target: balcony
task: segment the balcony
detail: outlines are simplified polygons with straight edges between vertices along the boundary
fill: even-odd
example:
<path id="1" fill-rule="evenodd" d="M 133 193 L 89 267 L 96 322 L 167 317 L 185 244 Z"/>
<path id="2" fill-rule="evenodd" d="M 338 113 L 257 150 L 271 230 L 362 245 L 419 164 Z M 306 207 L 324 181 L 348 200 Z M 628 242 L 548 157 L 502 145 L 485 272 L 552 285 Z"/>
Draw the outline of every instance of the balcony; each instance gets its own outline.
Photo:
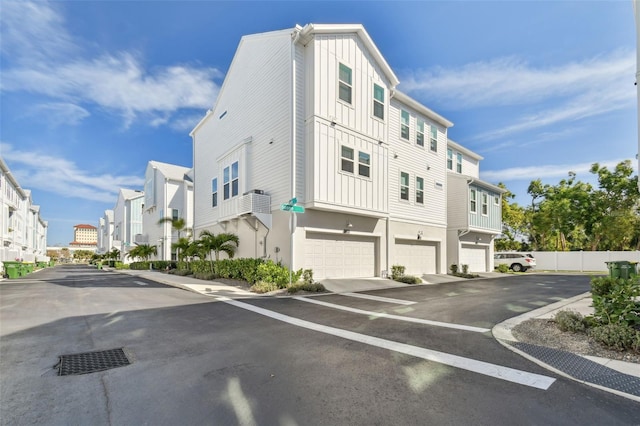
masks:
<path id="1" fill-rule="evenodd" d="M 271 205 L 270 196 L 265 194 L 258 190 L 253 190 L 255 191 L 248 192 L 241 196 L 222 201 L 219 207 L 219 216 L 218 220 L 222 222 L 237 218 L 242 215 L 271 214 Z"/>

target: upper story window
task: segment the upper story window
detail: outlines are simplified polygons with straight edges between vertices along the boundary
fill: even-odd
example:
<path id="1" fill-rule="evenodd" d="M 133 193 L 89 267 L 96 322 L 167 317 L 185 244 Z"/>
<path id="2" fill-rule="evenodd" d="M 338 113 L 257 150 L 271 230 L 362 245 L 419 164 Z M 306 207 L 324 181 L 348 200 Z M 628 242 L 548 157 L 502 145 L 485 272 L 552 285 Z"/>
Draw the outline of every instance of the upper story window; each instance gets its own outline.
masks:
<path id="1" fill-rule="evenodd" d="M 482 193 L 482 214 L 484 215 L 488 215 L 488 196 L 486 193 Z"/>
<path id="2" fill-rule="evenodd" d="M 477 193 L 475 189 L 471 189 L 470 192 L 470 210 L 472 213 L 476 213 L 477 211 Z"/>
<path id="3" fill-rule="evenodd" d="M 499 205 L 500 201 L 500 197 L 497 195 L 495 195 L 494 198 L 494 203 L 497 207 Z"/>
<path id="4" fill-rule="evenodd" d="M 342 145 L 341 152 L 341 170 L 346 172 L 353 173 L 354 169 L 354 150 L 351 148 Z"/>
<path id="5" fill-rule="evenodd" d="M 179 219 L 179 210 L 177 209 L 172 209 L 172 220 L 176 220 Z"/>
<path id="6" fill-rule="evenodd" d="M 218 203 L 218 180 L 219 179 L 216 178 L 212 179 L 212 207 L 217 207 Z"/>
<path id="7" fill-rule="evenodd" d="M 430 146 L 430 150 L 434 152 L 437 152 L 437 129 L 435 126 L 431 125 L 430 127 L 431 133 Z"/>
<path id="8" fill-rule="evenodd" d="M 447 169 L 449 170 L 453 170 L 453 152 L 451 148 L 448 148 L 447 151 Z"/>
<path id="9" fill-rule="evenodd" d="M 366 177 L 370 177 L 370 155 L 361 151 L 359 153 L 359 175 L 362 176 Z"/>
<path id="10" fill-rule="evenodd" d="M 239 191 L 239 173 L 238 162 L 236 161 L 229 167 L 224 167 L 223 178 L 223 199 L 226 200 L 230 198 L 238 195 Z"/>
<path id="11" fill-rule="evenodd" d="M 419 204 L 424 204 L 424 179 L 421 177 L 416 177 L 416 203 Z"/>
<path id="12" fill-rule="evenodd" d="M 409 127 L 410 117 L 408 112 L 403 110 L 401 112 L 401 137 L 404 139 L 409 140 Z"/>
<path id="13" fill-rule="evenodd" d="M 385 99 L 384 88 L 375 84 L 373 86 L 373 113 L 375 117 L 379 118 L 384 120 L 384 105 Z"/>
<path id="14" fill-rule="evenodd" d="M 422 146 L 424 146 L 424 122 L 422 119 L 418 119 L 417 124 L 416 137 L 416 141 L 417 145 Z"/>
<path id="15" fill-rule="evenodd" d="M 341 148 L 341 170 L 350 173 L 354 173 L 355 161 L 355 153 L 354 149 L 343 145 Z M 358 153 L 358 175 L 365 177 L 370 177 L 370 173 L 371 161 L 370 154 L 360 151 Z"/>
<path id="16" fill-rule="evenodd" d="M 457 153 L 456 158 L 456 172 L 458 173 L 462 173 L 462 155 L 461 153 Z"/>
<path id="17" fill-rule="evenodd" d="M 350 104 L 352 103 L 352 70 L 347 66 L 341 63 L 339 65 L 339 99 Z"/>
<path id="18" fill-rule="evenodd" d="M 409 200 L 409 174 L 404 172 L 401 172 L 400 177 L 400 198 L 403 200 Z"/>

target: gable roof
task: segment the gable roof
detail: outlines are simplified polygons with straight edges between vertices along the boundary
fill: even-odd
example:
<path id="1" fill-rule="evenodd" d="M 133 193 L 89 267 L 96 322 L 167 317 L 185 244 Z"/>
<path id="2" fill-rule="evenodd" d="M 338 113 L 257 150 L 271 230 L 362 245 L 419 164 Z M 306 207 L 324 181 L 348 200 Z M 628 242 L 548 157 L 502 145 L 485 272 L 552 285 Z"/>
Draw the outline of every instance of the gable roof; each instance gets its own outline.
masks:
<path id="1" fill-rule="evenodd" d="M 120 192 L 125 200 L 130 200 L 138 198 L 144 196 L 144 192 L 143 191 L 127 189 L 126 188 L 122 188 L 121 187 Z"/>
<path id="2" fill-rule="evenodd" d="M 191 168 L 176 165 L 172 164 L 155 161 L 149 161 L 149 165 L 156 168 L 167 178 L 173 180 L 182 181 L 186 181 L 190 182 L 192 181 L 188 175 L 191 170 Z"/>
<path id="3" fill-rule="evenodd" d="M 459 144 L 450 139 L 447 140 L 447 145 L 452 148 L 465 154 L 474 159 L 479 161 L 484 159 L 483 157 L 478 154 Z"/>
<path id="4" fill-rule="evenodd" d="M 319 24 L 309 23 L 302 28 L 299 33 L 300 39 L 304 44 L 311 39 L 314 34 L 320 34 L 353 33 L 358 35 L 375 60 L 380 66 L 383 72 L 388 79 L 392 88 L 394 88 L 399 84 L 399 80 L 366 31 L 362 24 Z"/>

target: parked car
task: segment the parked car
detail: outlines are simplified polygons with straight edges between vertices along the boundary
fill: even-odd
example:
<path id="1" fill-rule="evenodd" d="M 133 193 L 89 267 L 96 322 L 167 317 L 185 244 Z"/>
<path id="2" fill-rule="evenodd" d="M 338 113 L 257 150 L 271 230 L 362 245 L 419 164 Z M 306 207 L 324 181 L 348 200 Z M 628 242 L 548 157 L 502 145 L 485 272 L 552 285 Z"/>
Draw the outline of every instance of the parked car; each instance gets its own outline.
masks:
<path id="1" fill-rule="evenodd" d="M 506 264 L 509 268 L 515 272 L 525 272 L 529 269 L 532 269 L 536 267 L 536 261 L 534 257 L 530 254 L 521 253 L 513 252 L 503 252 L 499 253 L 494 253 L 494 267 L 497 268 L 501 264 Z"/>

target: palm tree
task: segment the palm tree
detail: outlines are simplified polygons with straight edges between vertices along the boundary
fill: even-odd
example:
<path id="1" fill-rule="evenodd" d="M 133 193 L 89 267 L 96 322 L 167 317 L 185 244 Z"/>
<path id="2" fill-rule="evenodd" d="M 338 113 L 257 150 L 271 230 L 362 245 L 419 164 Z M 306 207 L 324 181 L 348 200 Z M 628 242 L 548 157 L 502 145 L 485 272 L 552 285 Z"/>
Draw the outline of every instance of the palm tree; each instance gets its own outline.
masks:
<path id="1" fill-rule="evenodd" d="M 205 230 L 200 233 L 200 242 L 203 248 L 210 254 L 212 250 L 215 254 L 215 260 L 218 261 L 220 252 L 224 252 L 232 259 L 239 245 L 239 239 L 237 235 L 229 233 L 223 233 L 216 235 L 206 230 Z M 210 255 L 211 272 L 213 272 L 213 260 Z"/>
<path id="2" fill-rule="evenodd" d="M 120 250 L 119 250 L 115 248 L 114 249 L 107 253 L 107 258 L 113 260 L 117 260 L 120 256 Z"/>
<path id="3" fill-rule="evenodd" d="M 172 248 L 176 250 L 177 257 L 178 261 L 182 261 L 187 254 L 187 250 L 188 250 L 191 244 L 188 238 L 179 238 L 177 242 L 172 244 Z"/>
<path id="4" fill-rule="evenodd" d="M 166 217 L 159 219 L 157 223 L 160 225 L 164 224 L 168 222 L 172 224 L 171 225 L 172 231 L 177 231 L 177 239 L 179 243 L 181 236 L 181 232 L 185 231 L 190 233 L 192 229 L 186 226 L 186 222 L 184 218 L 179 218 Z M 177 250 L 176 255 L 179 260 L 179 253 Z"/>
<path id="5" fill-rule="evenodd" d="M 129 251 L 128 256 L 132 258 L 137 258 L 135 257 L 141 258 L 147 262 L 151 256 L 157 254 L 157 246 L 153 245 L 143 244 L 137 246 L 133 248 Z"/>

